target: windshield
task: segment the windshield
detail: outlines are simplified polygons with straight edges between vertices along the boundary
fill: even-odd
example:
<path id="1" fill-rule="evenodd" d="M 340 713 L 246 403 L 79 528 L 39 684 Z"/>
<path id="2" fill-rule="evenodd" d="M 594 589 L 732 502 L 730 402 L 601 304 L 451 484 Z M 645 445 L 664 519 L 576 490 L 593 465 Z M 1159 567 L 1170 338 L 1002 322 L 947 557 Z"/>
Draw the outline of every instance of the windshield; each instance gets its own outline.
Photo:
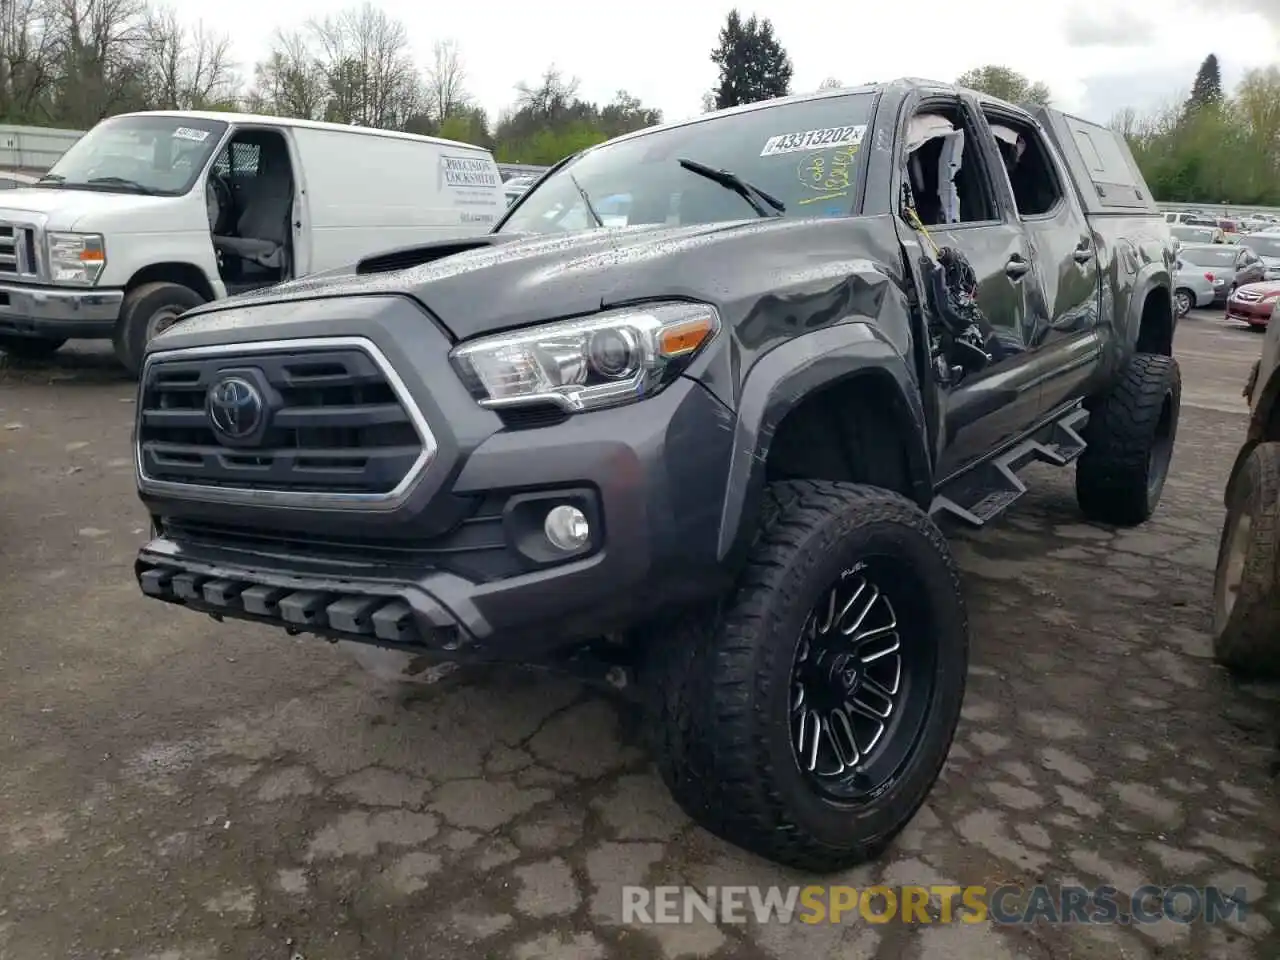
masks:
<path id="1" fill-rule="evenodd" d="M 874 102 L 874 94 L 859 93 L 765 107 L 647 133 L 595 148 L 562 167 L 519 201 L 498 233 L 551 233 L 595 228 L 596 218 L 583 201 L 584 192 L 604 226 L 682 225 L 720 222 L 759 217 L 751 201 L 722 183 L 681 166 L 682 159 L 729 172 L 781 201 L 790 217 L 845 216 L 852 213 L 861 142 Z"/>
<path id="2" fill-rule="evenodd" d="M 156 116 L 123 116 L 105 120 L 96 125 L 63 154 L 40 182 L 40 186 L 49 187 L 179 195 L 190 190 L 228 126 L 225 122 L 184 117 Z"/>
<path id="3" fill-rule="evenodd" d="M 1219 246 L 1215 248 L 1184 248 L 1181 252 L 1181 258 L 1185 261 L 1202 266 L 1221 267 L 1234 266 L 1236 259 L 1239 254 L 1236 248 Z"/>
<path id="4" fill-rule="evenodd" d="M 1280 237 L 1263 237 L 1253 236 L 1246 239 L 1245 244 L 1259 256 L 1271 258 L 1280 258 Z"/>

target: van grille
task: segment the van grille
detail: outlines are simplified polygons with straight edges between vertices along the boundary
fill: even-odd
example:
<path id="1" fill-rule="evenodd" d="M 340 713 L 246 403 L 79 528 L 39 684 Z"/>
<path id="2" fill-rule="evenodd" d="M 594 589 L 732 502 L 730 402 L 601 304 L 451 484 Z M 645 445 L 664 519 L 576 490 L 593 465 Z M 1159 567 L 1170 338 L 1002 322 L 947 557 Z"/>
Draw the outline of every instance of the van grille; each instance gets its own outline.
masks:
<path id="1" fill-rule="evenodd" d="M 341 348 L 183 357 L 153 361 L 145 371 L 140 393 L 137 440 L 142 475 L 146 480 L 244 490 L 384 497 L 394 492 L 424 458 L 425 441 L 382 367 L 364 349 Z M 215 429 L 209 408 L 210 389 L 232 377 L 252 385 L 262 400 L 263 430 L 240 442 Z"/>
<path id="2" fill-rule="evenodd" d="M 37 254 L 36 231 L 34 227 L 20 225 L 8 222 L 0 222 L 0 278 L 39 279 L 39 258 Z"/>

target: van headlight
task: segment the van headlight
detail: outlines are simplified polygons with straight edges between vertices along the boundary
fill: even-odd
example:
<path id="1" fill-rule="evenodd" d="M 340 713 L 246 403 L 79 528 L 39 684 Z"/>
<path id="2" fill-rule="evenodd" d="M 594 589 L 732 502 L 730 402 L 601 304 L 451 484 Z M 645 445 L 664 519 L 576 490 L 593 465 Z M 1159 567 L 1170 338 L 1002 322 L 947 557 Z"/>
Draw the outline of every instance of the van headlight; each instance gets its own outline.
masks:
<path id="1" fill-rule="evenodd" d="M 549 323 L 500 335 L 480 338 L 452 350 L 451 360 L 469 390 L 482 406 L 496 408 L 551 403 L 571 413 L 616 405 L 649 397 L 673 380 L 714 337 L 720 328 L 720 318 L 714 307 L 696 303 L 670 302 L 636 305 L 578 319 Z"/>
<path id="2" fill-rule="evenodd" d="M 91 286 L 97 282 L 106 264 L 105 248 L 103 236 L 98 234 L 52 232 L 47 235 L 47 249 L 51 281 L 56 284 Z"/>

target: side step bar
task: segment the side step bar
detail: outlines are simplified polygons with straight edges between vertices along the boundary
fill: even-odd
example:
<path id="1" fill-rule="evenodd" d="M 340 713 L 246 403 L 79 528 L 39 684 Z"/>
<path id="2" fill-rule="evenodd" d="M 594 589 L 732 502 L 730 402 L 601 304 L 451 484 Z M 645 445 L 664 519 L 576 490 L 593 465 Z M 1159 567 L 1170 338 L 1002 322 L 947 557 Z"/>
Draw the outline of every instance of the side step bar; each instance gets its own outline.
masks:
<path id="1" fill-rule="evenodd" d="M 1081 407 L 1075 407 L 1057 420 L 1046 425 L 1035 433 L 998 456 L 953 479 L 942 487 L 931 506 L 930 515 L 946 514 L 974 527 L 983 527 L 996 518 L 1027 491 L 1027 486 L 1016 474 L 1031 462 L 1041 462 L 1060 467 L 1068 465 L 1079 457 L 1087 445 L 1080 433 L 1088 422 L 1089 412 Z"/>

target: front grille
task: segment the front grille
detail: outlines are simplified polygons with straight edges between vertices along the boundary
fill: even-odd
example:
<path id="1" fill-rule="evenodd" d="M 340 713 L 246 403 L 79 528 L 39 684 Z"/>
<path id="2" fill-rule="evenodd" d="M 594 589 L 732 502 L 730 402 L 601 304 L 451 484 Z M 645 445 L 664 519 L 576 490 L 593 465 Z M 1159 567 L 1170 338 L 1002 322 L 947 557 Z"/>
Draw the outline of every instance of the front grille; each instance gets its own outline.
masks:
<path id="1" fill-rule="evenodd" d="M 310 562 L 336 565 L 351 571 L 409 571 L 416 575 L 426 570 L 442 570 L 481 583 L 519 574 L 528 568 L 509 547 L 503 529 L 503 511 L 508 499 L 496 494 L 483 500 L 453 528 L 434 537 L 413 539 L 342 536 L 322 531 L 284 531 L 256 525 L 217 523 L 190 518 L 162 518 L 158 533 L 187 547 L 224 549 L 274 555 L 306 557 Z"/>
<path id="2" fill-rule="evenodd" d="M 1262 296 L 1261 294 L 1253 291 L 1241 290 L 1236 293 L 1236 299 L 1241 302 L 1256 302 L 1261 300 Z"/>
<path id="3" fill-rule="evenodd" d="M 8 222 L 0 222 L 0 278 L 21 278 L 30 280 L 39 279 L 39 259 L 37 253 L 36 232 L 34 227 L 20 225 Z"/>
<path id="4" fill-rule="evenodd" d="M 137 448 L 144 480 L 251 491 L 333 495 L 378 499 L 394 494 L 426 458 L 430 433 L 424 435 L 391 380 L 391 372 L 360 346 L 199 355 L 198 351 L 153 361 L 145 370 L 139 401 Z M 266 430 L 247 445 L 225 440 L 214 429 L 205 404 L 211 386 L 232 374 L 260 386 L 267 412 Z"/>

